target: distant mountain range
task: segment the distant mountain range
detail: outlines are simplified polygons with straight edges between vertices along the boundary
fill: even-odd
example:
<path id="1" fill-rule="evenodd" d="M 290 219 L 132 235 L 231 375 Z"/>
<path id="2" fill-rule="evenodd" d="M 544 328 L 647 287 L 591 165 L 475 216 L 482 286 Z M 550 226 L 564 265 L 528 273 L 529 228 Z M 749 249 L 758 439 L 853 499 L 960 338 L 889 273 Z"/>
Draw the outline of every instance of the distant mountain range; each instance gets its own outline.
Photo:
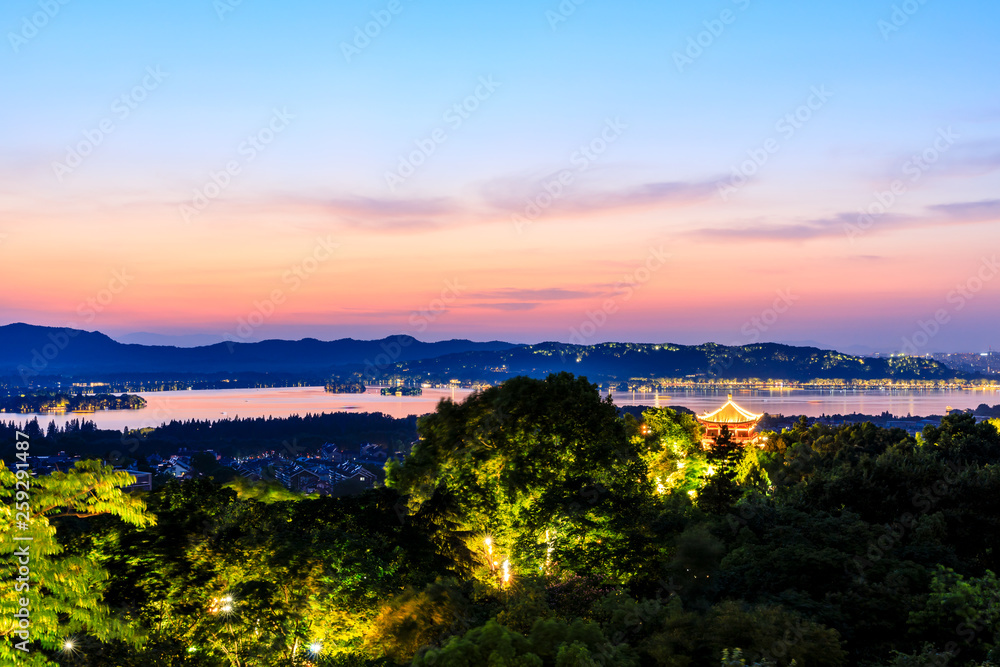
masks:
<path id="1" fill-rule="evenodd" d="M 409 336 L 395 336 L 380 340 L 366 341 L 351 339 L 324 341 L 308 338 L 296 341 L 270 340 L 253 343 L 237 343 L 229 342 L 197 347 L 156 346 L 120 343 L 101 333 L 62 328 L 44 327 L 18 323 L 0 327 L 0 375 L 83 375 L 133 373 L 208 373 L 248 371 L 294 373 L 298 372 L 325 373 L 339 367 L 363 368 L 367 364 L 386 366 L 396 362 L 439 357 L 444 355 L 473 351 L 498 351 L 514 347 L 511 343 L 452 340 L 430 343 L 421 342 Z"/>
<path id="2" fill-rule="evenodd" d="M 291 373 L 315 376 L 362 374 L 368 383 L 396 374 L 412 379 L 446 381 L 451 380 L 496 382 L 515 375 L 542 377 L 552 372 L 570 371 L 596 382 L 623 381 L 635 378 L 748 379 L 752 378 L 795 381 L 819 379 L 946 379 L 971 376 L 923 358 L 864 358 L 813 347 L 799 347 L 770 343 L 742 346 L 609 343 L 586 346 L 550 342 L 532 345 L 455 340 L 427 343 L 403 335 L 370 341 L 350 339 L 324 341 L 308 338 L 296 341 L 270 340 L 253 343 L 221 343 L 191 348 L 120 343 L 99 332 L 18 324 L 0 326 L 0 375 L 27 378 L 42 375 L 81 377 L 145 374 Z"/>
<path id="3" fill-rule="evenodd" d="M 391 372 L 437 380 L 452 378 L 491 382 L 515 375 L 542 377 L 554 372 L 567 371 L 586 376 L 594 381 L 623 381 L 631 379 L 709 379 L 806 381 L 834 379 L 855 380 L 903 379 L 928 380 L 972 377 L 969 373 L 957 372 L 938 362 L 916 357 L 864 358 L 812 347 L 797 347 L 773 343 L 765 343 L 742 346 L 725 346 L 711 343 L 694 346 L 661 344 L 608 343 L 586 346 L 557 343 L 543 343 L 535 345 L 522 345 L 498 351 L 472 351 L 396 364 Z"/>

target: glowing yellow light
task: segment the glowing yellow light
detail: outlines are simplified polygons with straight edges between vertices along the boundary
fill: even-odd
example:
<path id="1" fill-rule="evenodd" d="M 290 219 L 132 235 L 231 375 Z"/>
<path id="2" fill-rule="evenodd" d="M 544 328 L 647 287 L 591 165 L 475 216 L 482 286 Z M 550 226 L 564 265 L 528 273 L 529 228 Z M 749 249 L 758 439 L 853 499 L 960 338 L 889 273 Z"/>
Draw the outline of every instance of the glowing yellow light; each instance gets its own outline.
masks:
<path id="1" fill-rule="evenodd" d="M 510 577 L 509 565 L 509 561 L 505 559 L 502 566 L 503 573 L 502 580 L 505 585 L 509 583 Z"/>
<path id="2" fill-rule="evenodd" d="M 210 601 L 208 611 L 213 614 L 221 613 L 225 614 L 229 614 L 233 612 L 234 607 L 233 603 L 234 601 L 232 596 L 228 595 L 220 598 L 213 597 Z"/>

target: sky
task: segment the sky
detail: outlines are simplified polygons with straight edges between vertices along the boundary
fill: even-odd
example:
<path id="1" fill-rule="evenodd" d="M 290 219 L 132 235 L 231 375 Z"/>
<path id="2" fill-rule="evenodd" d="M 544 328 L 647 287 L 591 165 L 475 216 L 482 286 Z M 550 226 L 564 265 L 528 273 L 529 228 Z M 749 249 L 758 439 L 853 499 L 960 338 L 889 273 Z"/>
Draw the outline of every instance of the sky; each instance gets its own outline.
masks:
<path id="1" fill-rule="evenodd" d="M 977 352 L 1000 344 L 1000 4 L 973 0 L 845 0 L 835 4 L 718 0 L 696 3 L 588 0 L 513 0 L 502 3 L 386 0 L 346 3 L 249 0 L 143 1 L 7 0 L 0 7 L 0 83 L 0 321 L 100 330 L 122 340 L 173 342 L 388 336 L 539 342 L 808 343 L 848 351 Z"/>

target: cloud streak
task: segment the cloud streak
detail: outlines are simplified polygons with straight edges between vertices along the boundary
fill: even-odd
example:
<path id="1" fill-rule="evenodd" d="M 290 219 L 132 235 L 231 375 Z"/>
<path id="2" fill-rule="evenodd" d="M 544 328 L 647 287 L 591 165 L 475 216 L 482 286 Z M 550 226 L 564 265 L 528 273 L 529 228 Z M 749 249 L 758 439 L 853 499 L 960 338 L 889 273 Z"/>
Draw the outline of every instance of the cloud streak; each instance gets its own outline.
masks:
<path id="1" fill-rule="evenodd" d="M 706 228 L 690 231 L 686 236 L 716 242 L 768 241 L 787 241 L 796 242 L 842 236 L 854 225 L 858 225 L 859 213 L 840 212 L 831 217 L 816 219 L 794 224 L 765 224 L 728 228 Z M 1000 220 L 1000 200 L 993 199 L 975 202 L 959 202 L 927 206 L 921 215 L 909 215 L 888 213 L 872 217 L 873 223 L 865 228 L 867 233 L 892 232 L 935 226 L 991 223 Z"/>
<path id="2" fill-rule="evenodd" d="M 504 288 L 480 292 L 470 295 L 471 297 L 481 299 L 492 299 L 536 301 L 549 301 L 572 300 L 596 296 L 600 294 L 593 291 L 575 290 L 559 288 L 523 289 Z"/>
<path id="3" fill-rule="evenodd" d="M 481 190 L 486 204 L 506 219 L 513 213 L 519 212 L 540 198 L 549 202 L 543 207 L 548 213 L 561 214 L 587 215 L 639 208 L 673 207 L 693 204 L 711 199 L 715 191 L 715 180 L 697 181 L 669 181 L 651 182 L 597 191 L 575 180 L 564 186 L 559 184 L 559 175 L 562 171 L 540 179 L 501 179 L 490 183 Z"/>

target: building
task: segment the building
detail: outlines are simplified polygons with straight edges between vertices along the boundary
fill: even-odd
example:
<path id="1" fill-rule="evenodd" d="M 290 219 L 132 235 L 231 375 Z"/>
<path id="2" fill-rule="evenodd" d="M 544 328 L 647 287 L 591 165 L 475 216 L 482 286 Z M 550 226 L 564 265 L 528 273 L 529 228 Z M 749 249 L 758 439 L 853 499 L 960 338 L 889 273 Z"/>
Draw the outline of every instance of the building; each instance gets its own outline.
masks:
<path id="1" fill-rule="evenodd" d="M 340 477 L 340 481 L 355 480 L 368 485 L 373 485 L 377 480 L 377 476 L 373 473 L 362 466 L 351 462 L 347 462 L 337 466 L 333 471 Z"/>
<path id="2" fill-rule="evenodd" d="M 320 451 L 321 458 L 337 463 L 342 463 L 345 459 L 344 454 L 336 444 L 327 442 L 323 445 Z"/>
<path id="3" fill-rule="evenodd" d="M 320 476 L 295 464 L 275 467 L 275 478 L 286 488 L 295 491 L 308 491 L 314 488 L 320 480 Z"/>
<path id="4" fill-rule="evenodd" d="M 697 421 L 704 427 L 703 445 L 709 446 L 714 444 L 721 433 L 723 426 L 727 427 L 734 442 L 743 443 L 755 438 L 754 431 L 763 414 L 757 414 L 749 412 L 738 405 L 732 400 L 732 394 L 728 394 L 728 401 L 721 407 L 713 411 L 696 416 Z"/>
<path id="5" fill-rule="evenodd" d="M 191 479 L 198 476 L 188 462 L 187 463 L 180 459 L 176 459 L 164 466 L 164 472 L 178 479 Z"/>
<path id="6" fill-rule="evenodd" d="M 132 484 L 122 489 L 127 492 L 138 491 L 152 491 L 152 473 L 136 470 L 128 469 L 123 472 L 126 472 L 134 477 L 136 481 Z"/>

